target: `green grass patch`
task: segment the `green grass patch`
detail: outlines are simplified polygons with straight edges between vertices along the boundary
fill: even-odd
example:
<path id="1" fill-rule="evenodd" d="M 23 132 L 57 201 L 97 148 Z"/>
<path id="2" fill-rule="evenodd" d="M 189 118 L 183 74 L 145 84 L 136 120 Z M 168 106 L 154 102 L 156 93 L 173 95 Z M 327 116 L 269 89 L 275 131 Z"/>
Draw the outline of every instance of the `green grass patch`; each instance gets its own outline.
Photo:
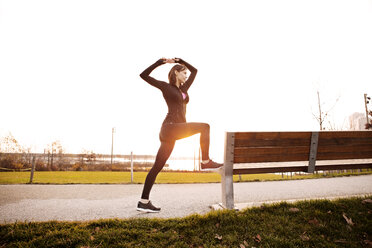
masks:
<path id="1" fill-rule="evenodd" d="M 35 222 L 0 225 L 0 247 L 163 247 L 287 247 L 367 247 L 372 237 L 372 197 L 358 198 L 341 199 L 334 201 L 324 200 L 302 201 L 293 204 L 281 203 L 248 209 L 238 212 L 232 210 L 214 211 L 206 215 L 193 215 L 183 218 L 161 219 L 136 218 L 130 219 L 108 219 L 85 222 Z"/>
<path id="2" fill-rule="evenodd" d="M 131 183 L 131 177 L 130 172 L 85 171 L 84 171 L 43 171 L 39 172 L 35 172 L 34 175 L 33 183 L 38 184 L 112 184 Z M 187 172 L 162 172 L 157 175 L 156 183 L 167 183 L 171 184 L 182 183 L 217 183 L 221 181 L 221 176 L 217 173 Z M 337 173 L 296 175 L 291 176 L 276 174 L 250 174 L 238 176 L 239 175 L 234 175 L 234 181 L 237 182 L 261 181 L 306 179 L 326 177 L 372 174 L 372 171 L 363 170 L 362 172 Z M 25 184 L 29 182 L 30 178 L 30 172 L 0 172 L 0 184 Z M 134 172 L 134 183 L 143 184 L 147 176 L 147 172 Z"/>

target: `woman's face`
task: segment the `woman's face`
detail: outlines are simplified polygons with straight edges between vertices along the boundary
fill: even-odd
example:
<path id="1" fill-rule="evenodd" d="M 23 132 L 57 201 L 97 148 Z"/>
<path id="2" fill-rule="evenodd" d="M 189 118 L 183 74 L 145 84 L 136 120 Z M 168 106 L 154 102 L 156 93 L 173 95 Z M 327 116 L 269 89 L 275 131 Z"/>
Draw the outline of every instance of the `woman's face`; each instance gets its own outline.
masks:
<path id="1" fill-rule="evenodd" d="M 184 70 L 180 71 L 175 71 L 176 75 L 176 78 L 179 83 L 180 81 L 180 84 L 183 84 L 187 79 L 187 70 Z"/>

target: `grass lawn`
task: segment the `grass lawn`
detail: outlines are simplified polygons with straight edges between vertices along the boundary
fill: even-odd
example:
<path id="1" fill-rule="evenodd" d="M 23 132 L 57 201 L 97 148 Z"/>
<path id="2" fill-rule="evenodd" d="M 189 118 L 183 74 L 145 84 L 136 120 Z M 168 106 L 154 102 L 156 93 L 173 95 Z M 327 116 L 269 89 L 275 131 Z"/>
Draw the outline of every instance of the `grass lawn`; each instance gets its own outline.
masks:
<path id="1" fill-rule="evenodd" d="M 33 183 L 40 184 L 106 184 L 131 183 L 131 177 L 130 172 L 116 172 L 94 171 L 84 171 L 80 172 L 76 171 L 44 171 L 40 172 L 35 172 Z M 220 174 L 216 173 L 184 172 L 160 172 L 156 180 L 156 183 L 206 183 L 221 182 Z M 299 179 L 304 179 L 326 177 L 345 176 L 367 174 L 372 174 L 372 170 L 366 171 L 361 171 L 363 172 L 332 174 L 322 175 L 324 174 L 293 175 L 293 177 L 274 174 L 257 174 L 241 175 L 241 180 L 240 180 L 238 175 L 234 175 L 234 182 L 241 181 L 246 182 L 249 181 L 265 181 L 276 180 Z M 0 172 L 0 184 L 24 184 L 29 182 L 30 178 L 30 172 Z M 144 183 L 147 173 L 148 172 L 134 172 L 134 183 Z"/>
<path id="2" fill-rule="evenodd" d="M 325 200 L 303 201 L 292 204 L 282 203 L 243 210 L 238 212 L 232 210 L 214 211 L 206 215 L 192 215 L 184 218 L 160 219 L 137 218 L 133 219 L 112 219 L 84 222 L 35 222 L 0 225 L 0 247 L 77 247 L 81 248 L 94 247 L 231 247 L 247 248 L 262 247 L 372 247 L 372 197 L 366 198 L 352 198 L 333 201 Z"/>

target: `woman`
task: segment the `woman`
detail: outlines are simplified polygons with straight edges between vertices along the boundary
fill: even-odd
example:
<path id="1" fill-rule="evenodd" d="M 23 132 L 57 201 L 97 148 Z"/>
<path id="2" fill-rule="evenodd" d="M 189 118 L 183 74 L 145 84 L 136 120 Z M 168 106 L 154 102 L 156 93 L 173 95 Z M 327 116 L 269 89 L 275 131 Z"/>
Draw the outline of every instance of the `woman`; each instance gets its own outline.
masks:
<path id="1" fill-rule="evenodd" d="M 168 113 L 162 125 L 159 136 L 161 144 L 156 157 L 154 165 L 147 175 L 143 190 L 141 199 L 138 203 L 137 210 L 145 212 L 159 212 L 160 208 L 154 207 L 149 199 L 149 195 L 157 175 L 162 169 L 172 152 L 176 140 L 184 138 L 200 133 L 200 142 L 202 153 L 202 158 L 201 167 L 203 170 L 208 169 L 216 169 L 223 165 L 210 160 L 209 155 L 209 136 L 210 128 L 208 124 L 204 123 L 188 123 L 185 118 L 186 110 L 186 105 L 189 101 L 188 90 L 194 80 L 198 70 L 180 58 L 169 59 L 161 58 L 141 73 L 140 77 L 151 85 L 161 90 L 164 98 L 168 106 Z M 159 66 L 167 63 L 177 63 L 170 71 L 168 75 L 169 83 L 157 80 L 149 76 L 152 71 Z M 187 68 L 191 73 L 187 79 Z"/>

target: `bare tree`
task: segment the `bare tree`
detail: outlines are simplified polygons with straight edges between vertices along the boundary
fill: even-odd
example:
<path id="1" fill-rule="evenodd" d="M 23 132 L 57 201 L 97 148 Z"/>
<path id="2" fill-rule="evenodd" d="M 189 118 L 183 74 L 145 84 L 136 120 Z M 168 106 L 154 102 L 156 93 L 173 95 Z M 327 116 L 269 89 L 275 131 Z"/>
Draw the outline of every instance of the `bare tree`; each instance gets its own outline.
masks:
<path id="1" fill-rule="evenodd" d="M 319 124 L 320 130 L 325 130 L 324 124 L 327 119 L 329 116 L 329 114 L 331 111 L 336 105 L 339 100 L 340 96 L 338 96 L 334 104 L 327 110 L 325 111 L 321 109 L 325 106 L 323 105 L 325 104 L 321 103 L 321 99 L 319 90 L 317 90 L 318 109 L 318 113 L 314 114 L 315 113 L 312 113 L 314 117 L 318 122 Z"/>
<path id="2" fill-rule="evenodd" d="M 57 161 L 58 169 L 61 170 L 63 170 L 62 169 L 64 162 L 63 156 L 64 150 L 59 140 L 55 140 L 57 141 L 54 141 L 50 144 L 48 144 L 46 149 L 44 151 L 48 153 L 48 169 L 50 170 L 54 170 L 56 169 L 54 164 L 56 159 Z"/>
<path id="3" fill-rule="evenodd" d="M 12 134 L 9 131 L 9 133 L 6 137 L 2 137 L 0 141 L 0 167 L 2 167 L 12 169 L 21 169 L 27 164 L 27 160 L 24 155 L 26 150 L 24 147 L 22 147 Z"/>
<path id="4" fill-rule="evenodd" d="M 96 162 L 97 157 L 95 153 L 94 154 L 93 150 L 89 150 L 83 149 L 82 152 L 82 157 L 83 161 L 86 161 L 91 167 L 95 167 L 94 166 Z"/>
<path id="5" fill-rule="evenodd" d="M 9 133 L 6 137 L 1 138 L 0 147 L 0 152 L 5 153 L 20 153 L 24 152 L 24 149 L 10 132 Z"/>

